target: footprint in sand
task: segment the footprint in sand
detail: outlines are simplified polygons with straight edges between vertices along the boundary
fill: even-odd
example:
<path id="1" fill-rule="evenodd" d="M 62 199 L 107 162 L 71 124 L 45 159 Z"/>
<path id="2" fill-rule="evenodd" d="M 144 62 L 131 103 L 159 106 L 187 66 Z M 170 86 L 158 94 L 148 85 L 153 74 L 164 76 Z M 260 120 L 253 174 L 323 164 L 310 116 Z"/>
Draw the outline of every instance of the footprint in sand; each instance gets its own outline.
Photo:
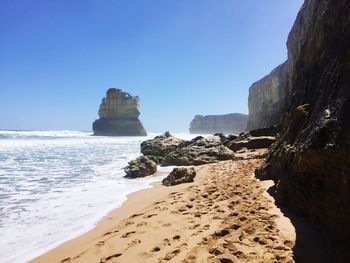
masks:
<path id="1" fill-rule="evenodd" d="M 133 218 L 143 215 L 142 213 L 140 214 L 134 214 L 131 216 L 129 217 L 132 218 Z"/>
<path id="2" fill-rule="evenodd" d="M 219 230 L 215 232 L 214 232 L 213 236 L 216 237 L 222 237 L 227 235 L 230 234 L 230 231 L 226 229 L 221 229 L 223 230 Z"/>
<path id="3" fill-rule="evenodd" d="M 211 248 L 209 251 L 209 253 L 217 256 L 222 254 L 226 251 L 221 247 L 213 247 L 215 248 Z"/>
<path id="4" fill-rule="evenodd" d="M 141 222 L 136 225 L 137 227 L 146 226 L 147 224 L 147 222 Z"/>
<path id="5" fill-rule="evenodd" d="M 198 211 L 193 213 L 194 217 L 201 217 L 201 213 L 202 212 Z"/>
<path id="6" fill-rule="evenodd" d="M 204 231 L 205 230 L 208 230 L 210 227 L 211 226 L 207 224 L 203 226 Z"/>
<path id="7" fill-rule="evenodd" d="M 190 225 L 189 229 L 192 230 L 199 227 L 200 225 L 201 224 L 196 224 L 191 226 Z"/>
<path id="8" fill-rule="evenodd" d="M 128 247 L 132 247 L 137 245 L 141 243 L 141 240 L 137 239 L 135 239 L 131 241 L 128 245 Z"/>
<path id="9" fill-rule="evenodd" d="M 105 242 L 103 241 L 98 241 L 100 242 L 96 243 L 95 247 L 96 245 L 96 247 L 100 247 L 104 246 Z"/>
<path id="10" fill-rule="evenodd" d="M 156 246 L 157 247 L 152 248 L 151 252 L 159 252 L 161 250 L 160 247 Z"/>
<path id="11" fill-rule="evenodd" d="M 157 214 L 152 214 L 148 215 L 146 215 L 142 218 L 149 218 L 159 215 Z"/>
<path id="12" fill-rule="evenodd" d="M 178 240 L 182 237 L 179 235 L 175 235 L 173 238 L 173 240 Z"/>
<path id="13" fill-rule="evenodd" d="M 131 231 L 126 233 L 122 235 L 121 234 L 121 238 L 126 238 L 135 233 L 137 232 L 135 231 Z"/>
<path id="14" fill-rule="evenodd" d="M 136 224 L 132 221 L 127 221 L 125 224 L 125 226 L 130 226 L 128 225 Z"/>
<path id="15" fill-rule="evenodd" d="M 234 263 L 234 261 L 228 258 L 220 258 L 219 261 L 221 263 Z"/>
<path id="16" fill-rule="evenodd" d="M 229 227 L 234 230 L 238 230 L 241 226 L 242 225 L 237 224 L 233 224 Z"/>
<path id="17" fill-rule="evenodd" d="M 170 240 L 167 238 L 166 237 L 163 241 L 163 245 L 166 246 L 171 246 Z"/>
<path id="18" fill-rule="evenodd" d="M 170 260 L 180 253 L 181 251 L 180 249 L 176 249 L 172 251 L 167 253 L 165 257 L 162 259 L 168 261 Z"/>
<path id="19" fill-rule="evenodd" d="M 106 236 L 119 232 L 119 230 L 114 230 L 116 231 L 110 231 L 103 234 L 103 236 Z"/>
<path id="20" fill-rule="evenodd" d="M 109 260 L 113 259 L 114 258 L 120 257 L 122 255 L 121 253 L 117 253 L 106 257 L 104 257 L 100 259 L 100 263 L 104 263 L 108 261 Z"/>
<path id="21" fill-rule="evenodd" d="M 177 210 L 180 212 L 184 212 L 187 211 L 187 207 L 181 207 Z"/>

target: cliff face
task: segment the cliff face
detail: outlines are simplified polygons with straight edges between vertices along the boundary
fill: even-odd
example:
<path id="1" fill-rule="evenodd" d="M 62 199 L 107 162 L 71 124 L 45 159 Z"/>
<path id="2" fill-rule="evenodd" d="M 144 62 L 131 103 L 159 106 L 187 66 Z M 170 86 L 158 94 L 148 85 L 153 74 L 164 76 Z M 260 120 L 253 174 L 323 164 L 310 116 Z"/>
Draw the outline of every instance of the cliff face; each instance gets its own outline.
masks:
<path id="1" fill-rule="evenodd" d="M 245 130 L 247 125 L 247 115 L 236 113 L 231 114 L 219 115 L 206 115 L 208 116 L 196 115 L 190 124 L 190 133 L 205 134 L 221 133 L 230 134 L 235 133 L 239 133 Z"/>
<path id="2" fill-rule="evenodd" d="M 282 117 L 285 95 L 285 88 L 287 79 L 286 70 L 286 62 L 273 70 L 270 74 L 258 81 L 253 84 L 249 89 L 249 96 L 248 100 L 249 114 L 247 128 L 247 130 L 251 130 L 268 127 L 280 124 Z"/>
<path id="3" fill-rule="evenodd" d="M 95 135 L 122 136 L 147 136 L 146 132 L 142 124 L 138 118 L 140 114 L 139 109 L 139 98 L 136 96 L 131 96 L 130 94 L 123 92 L 119 89 L 112 89 L 107 90 L 106 97 L 102 99 L 98 114 L 100 118 L 93 123 L 93 130 Z"/>
<path id="4" fill-rule="evenodd" d="M 263 179 L 274 179 L 276 183 L 276 197 L 278 202 L 301 214 L 312 218 L 322 224 L 334 238 L 339 252 L 350 253 L 346 249 L 350 247 L 350 168 L 350 18 L 350 2 L 341 0 L 306 0 L 296 20 L 288 39 L 288 57 L 287 66 L 288 82 L 286 88 L 286 114 L 282 125 L 280 138 L 263 166 L 256 171 L 256 176 Z M 346 258 L 344 254 L 338 257 L 339 262 Z"/>

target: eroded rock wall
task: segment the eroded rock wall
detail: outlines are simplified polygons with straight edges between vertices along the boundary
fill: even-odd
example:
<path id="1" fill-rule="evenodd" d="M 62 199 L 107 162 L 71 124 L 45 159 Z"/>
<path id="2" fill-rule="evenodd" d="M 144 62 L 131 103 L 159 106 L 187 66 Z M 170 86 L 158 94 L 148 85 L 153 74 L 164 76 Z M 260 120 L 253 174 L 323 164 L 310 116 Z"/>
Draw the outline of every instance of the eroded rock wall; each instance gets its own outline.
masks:
<path id="1" fill-rule="evenodd" d="M 190 133 L 197 134 L 205 134 L 224 133 L 226 134 L 239 133 L 245 130 L 247 125 L 247 115 L 238 113 L 231 113 L 233 114 L 217 115 L 208 115 L 204 116 L 202 115 L 196 115 L 190 124 Z"/>
<path id="2" fill-rule="evenodd" d="M 281 134 L 274 148 L 261 168 L 256 171 L 256 176 L 263 179 L 273 179 L 276 183 L 276 195 L 277 201 L 291 209 L 320 223 L 331 234 L 335 241 L 335 248 L 338 253 L 334 262 L 346 262 L 350 257 L 350 226 L 350 112 L 350 2 L 341 0 L 306 0 L 298 15 L 287 42 L 288 52 L 287 70 L 288 78 L 288 83 L 286 87 L 286 114 L 282 123 Z"/>
<path id="3" fill-rule="evenodd" d="M 285 90 L 287 81 L 286 68 L 286 63 L 283 64 L 274 69 L 271 73 L 260 80 L 254 83 L 249 89 L 249 96 L 248 100 L 249 114 L 247 128 L 247 130 L 251 130 L 268 127 L 280 124 L 282 117 L 284 108 Z"/>
<path id="4" fill-rule="evenodd" d="M 140 112 L 139 111 L 139 96 L 132 96 L 128 93 L 124 92 L 119 89 L 112 88 L 107 91 L 105 99 L 103 98 L 98 111 L 99 119 L 93 123 L 93 130 L 95 135 L 120 136 L 147 136 L 146 132 L 142 124 L 139 119 Z"/>

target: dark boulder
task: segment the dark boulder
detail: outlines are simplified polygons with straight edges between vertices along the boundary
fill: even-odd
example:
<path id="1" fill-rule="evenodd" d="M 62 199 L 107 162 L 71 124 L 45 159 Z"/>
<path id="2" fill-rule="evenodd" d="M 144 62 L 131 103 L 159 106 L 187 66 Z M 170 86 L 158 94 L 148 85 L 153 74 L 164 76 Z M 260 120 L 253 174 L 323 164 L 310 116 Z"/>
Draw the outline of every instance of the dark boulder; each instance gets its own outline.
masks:
<path id="1" fill-rule="evenodd" d="M 189 183 L 194 181 L 194 177 L 196 176 L 196 172 L 194 168 L 187 168 L 181 167 L 179 168 L 174 168 L 172 172 L 165 178 L 162 180 L 162 184 L 166 186 L 178 185 L 179 184 L 185 183 Z"/>
<path id="2" fill-rule="evenodd" d="M 150 175 L 151 175 L 157 172 L 157 166 L 156 162 L 155 162 L 146 156 L 141 156 L 136 159 L 129 162 L 127 167 L 124 168 L 124 172 L 126 173 L 126 177 L 131 178 L 144 177 Z"/>

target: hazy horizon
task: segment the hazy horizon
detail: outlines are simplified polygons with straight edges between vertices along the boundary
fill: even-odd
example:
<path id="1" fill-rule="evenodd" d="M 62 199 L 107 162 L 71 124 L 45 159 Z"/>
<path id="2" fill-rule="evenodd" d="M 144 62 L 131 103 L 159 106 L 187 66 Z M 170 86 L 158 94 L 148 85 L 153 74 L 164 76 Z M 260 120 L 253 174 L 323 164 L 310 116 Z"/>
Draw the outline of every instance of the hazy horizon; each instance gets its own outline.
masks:
<path id="1" fill-rule="evenodd" d="M 13 130 L 81 130 L 90 131 L 92 123 L 97 117 L 98 107 L 107 89 L 114 87 L 140 97 L 140 119 L 148 132 L 187 132 L 192 118 L 196 115 L 208 115 L 234 113 L 248 113 L 248 88 L 254 82 L 262 78 L 287 58 L 286 39 L 303 1 L 299 0 L 285 2 L 274 0 L 262 1 L 254 0 L 242 2 L 227 0 L 216 2 L 208 0 L 178 1 L 111 1 L 47 1 L 3 0 L 0 5 L 0 74 L 1 100 L 0 129 Z"/>

